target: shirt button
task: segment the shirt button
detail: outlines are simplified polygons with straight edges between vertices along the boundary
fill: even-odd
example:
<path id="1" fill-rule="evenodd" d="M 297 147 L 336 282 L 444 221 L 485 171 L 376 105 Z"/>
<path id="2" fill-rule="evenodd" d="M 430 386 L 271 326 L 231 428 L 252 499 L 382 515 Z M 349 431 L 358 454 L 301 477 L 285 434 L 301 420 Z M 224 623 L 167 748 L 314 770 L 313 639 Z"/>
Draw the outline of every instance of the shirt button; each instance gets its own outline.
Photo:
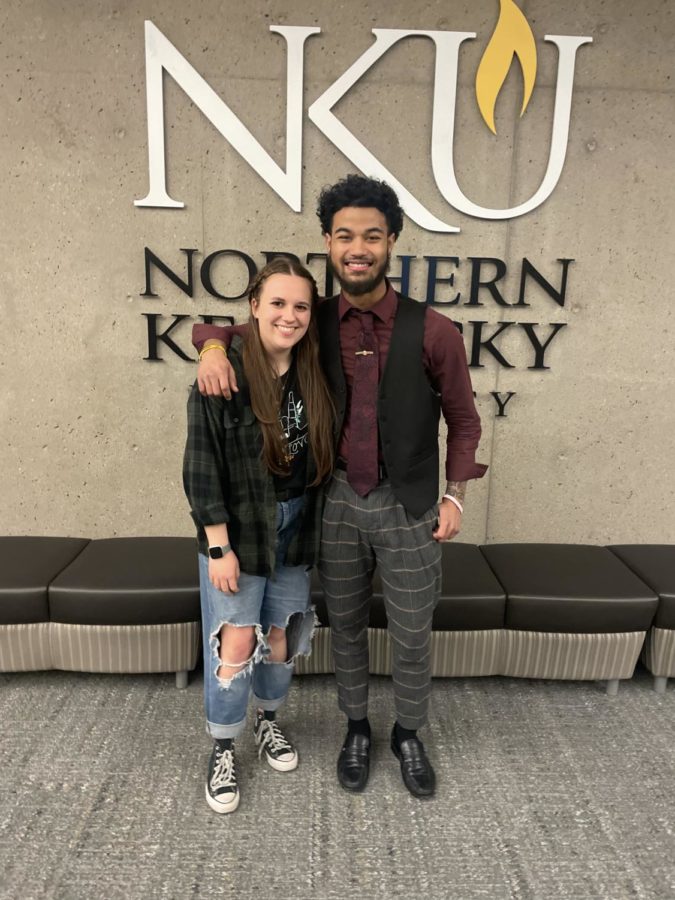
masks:
<path id="1" fill-rule="evenodd" d="M 236 424 L 240 423 L 239 422 L 239 418 L 237 417 L 233 417 L 233 422 Z"/>

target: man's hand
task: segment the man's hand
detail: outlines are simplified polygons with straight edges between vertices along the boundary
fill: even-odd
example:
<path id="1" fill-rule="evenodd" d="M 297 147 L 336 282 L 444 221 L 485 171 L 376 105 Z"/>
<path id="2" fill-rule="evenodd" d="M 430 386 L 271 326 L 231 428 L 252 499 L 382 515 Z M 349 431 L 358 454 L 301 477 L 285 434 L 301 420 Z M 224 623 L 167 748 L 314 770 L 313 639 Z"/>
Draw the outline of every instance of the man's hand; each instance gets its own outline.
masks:
<path id="1" fill-rule="evenodd" d="M 439 504 L 438 517 L 438 526 L 433 532 L 434 539 L 438 541 L 448 541 L 455 537 L 459 532 L 461 527 L 461 519 L 462 515 L 456 505 L 448 500 L 444 500 Z"/>
<path id="2" fill-rule="evenodd" d="M 227 400 L 231 399 L 232 392 L 238 392 L 238 387 L 234 370 L 224 352 L 219 349 L 213 349 L 203 354 L 198 366 L 197 379 L 200 392 L 207 396 L 223 396 Z M 216 342 L 210 341 L 214 346 Z"/>
<path id="3" fill-rule="evenodd" d="M 234 552 L 231 550 L 222 557 L 218 559 L 213 559 L 209 558 L 208 567 L 209 578 L 212 584 L 219 590 L 225 593 L 236 593 L 239 591 L 238 584 L 238 580 L 240 573 L 240 568 L 238 558 Z"/>

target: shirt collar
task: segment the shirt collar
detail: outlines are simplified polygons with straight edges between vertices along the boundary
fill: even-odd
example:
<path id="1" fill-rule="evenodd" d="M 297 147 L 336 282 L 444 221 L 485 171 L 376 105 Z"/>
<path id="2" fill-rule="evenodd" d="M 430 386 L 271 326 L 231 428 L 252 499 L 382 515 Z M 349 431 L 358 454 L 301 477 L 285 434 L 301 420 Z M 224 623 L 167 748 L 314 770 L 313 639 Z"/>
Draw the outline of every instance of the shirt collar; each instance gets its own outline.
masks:
<path id="1" fill-rule="evenodd" d="M 385 324 L 389 322 L 394 316 L 396 312 L 398 302 L 396 293 L 388 280 L 385 279 L 387 287 L 386 293 L 369 311 L 376 315 Z M 347 314 L 353 310 L 358 310 L 347 299 L 342 291 L 340 292 L 338 306 L 338 315 L 340 320 L 344 319 Z"/>

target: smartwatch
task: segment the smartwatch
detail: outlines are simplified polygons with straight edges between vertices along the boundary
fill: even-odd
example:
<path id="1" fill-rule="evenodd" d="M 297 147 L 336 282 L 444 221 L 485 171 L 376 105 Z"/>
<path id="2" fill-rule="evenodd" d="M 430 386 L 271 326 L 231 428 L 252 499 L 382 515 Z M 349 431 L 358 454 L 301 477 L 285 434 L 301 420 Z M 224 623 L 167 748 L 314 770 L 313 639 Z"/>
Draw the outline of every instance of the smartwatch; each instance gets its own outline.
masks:
<path id="1" fill-rule="evenodd" d="M 211 559 L 219 559 L 225 556 L 231 549 L 230 543 L 225 545 L 221 545 L 211 546 L 208 549 L 209 555 Z"/>

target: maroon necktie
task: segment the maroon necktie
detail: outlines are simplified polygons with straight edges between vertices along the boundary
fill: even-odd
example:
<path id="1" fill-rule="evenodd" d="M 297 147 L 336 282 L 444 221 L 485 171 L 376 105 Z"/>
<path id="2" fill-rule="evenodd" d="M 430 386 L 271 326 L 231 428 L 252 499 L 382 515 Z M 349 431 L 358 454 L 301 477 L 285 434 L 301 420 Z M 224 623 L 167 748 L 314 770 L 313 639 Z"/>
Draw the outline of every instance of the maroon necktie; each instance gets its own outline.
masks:
<path id="1" fill-rule="evenodd" d="M 378 346 L 373 330 L 374 322 L 372 312 L 360 312 L 362 328 L 356 353 L 351 405 L 349 448 L 349 456 L 347 464 L 347 481 L 360 496 L 365 496 L 379 484 L 377 407 L 379 368 L 378 363 Z"/>

